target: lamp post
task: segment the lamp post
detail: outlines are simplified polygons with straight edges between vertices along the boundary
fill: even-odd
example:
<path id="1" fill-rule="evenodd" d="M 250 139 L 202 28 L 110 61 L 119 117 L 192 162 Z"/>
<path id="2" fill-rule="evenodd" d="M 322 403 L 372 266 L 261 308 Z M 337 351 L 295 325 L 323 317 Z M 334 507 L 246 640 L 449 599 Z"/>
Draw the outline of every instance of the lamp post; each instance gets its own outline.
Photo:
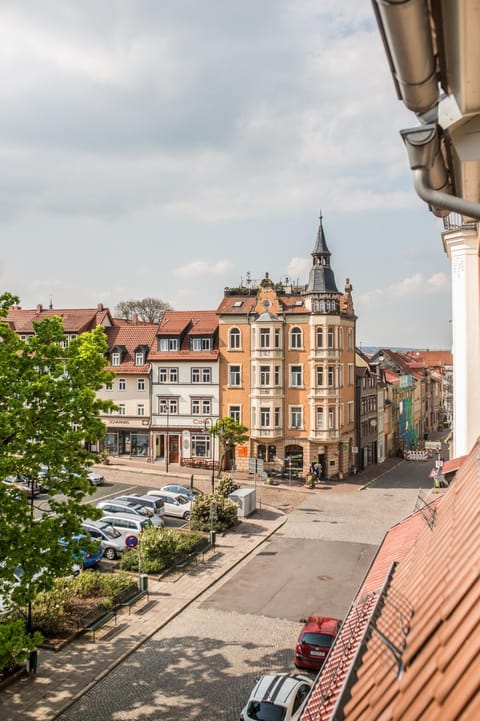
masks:
<path id="1" fill-rule="evenodd" d="M 204 420 L 204 427 L 205 431 L 209 430 L 211 435 L 212 441 L 212 463 L 211 486 L 211 492 L 213 496 L 215 489 L 215 435 L 213 419 L 208 418 Z"/>

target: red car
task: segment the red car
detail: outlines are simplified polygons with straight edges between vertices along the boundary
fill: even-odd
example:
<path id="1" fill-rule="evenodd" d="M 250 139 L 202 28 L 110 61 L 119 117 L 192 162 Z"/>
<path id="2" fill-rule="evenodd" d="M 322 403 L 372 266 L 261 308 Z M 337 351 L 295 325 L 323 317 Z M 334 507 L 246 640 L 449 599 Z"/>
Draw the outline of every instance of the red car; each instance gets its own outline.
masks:
<path id="1" fill-rule="evenodd" d="M 307 619 L 301 619 L 305 624 L 298 638 L 294 656 L 295 667 L 316 670 L 320 669 L 341 626 L 341 620 L 326 617 L 316 616 L 311 616 Z"/>

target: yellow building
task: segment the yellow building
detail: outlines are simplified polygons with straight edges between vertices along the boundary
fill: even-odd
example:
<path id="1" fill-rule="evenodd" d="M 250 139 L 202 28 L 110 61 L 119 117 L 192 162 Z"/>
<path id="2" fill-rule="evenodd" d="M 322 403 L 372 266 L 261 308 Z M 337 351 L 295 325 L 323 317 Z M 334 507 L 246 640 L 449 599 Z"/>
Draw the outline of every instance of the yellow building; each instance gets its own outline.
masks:
<path id="1" fill-rule="evenodd" d="M 220 390 L 221 416 L 233 417 L 248 428 L 250 439 L 245 447 L 237 449 L 236 462 L 237 468 L 246 468 L 248 458 L 263 458 L 265 470 L 295 470 L 306 475 L 312 462 L 320 462 L 323 478 L 342 478 L 354 466 L 354 410 L 355 318 L 351 293 L 352 287 L 347 278 L 343 295 L 337 288 L 321 219 L 312 257 L 312 264 L 307 285 L 299 287 L 273 283 L 267 274 L 258 287 L 227 288 L 219 308 Z"/>

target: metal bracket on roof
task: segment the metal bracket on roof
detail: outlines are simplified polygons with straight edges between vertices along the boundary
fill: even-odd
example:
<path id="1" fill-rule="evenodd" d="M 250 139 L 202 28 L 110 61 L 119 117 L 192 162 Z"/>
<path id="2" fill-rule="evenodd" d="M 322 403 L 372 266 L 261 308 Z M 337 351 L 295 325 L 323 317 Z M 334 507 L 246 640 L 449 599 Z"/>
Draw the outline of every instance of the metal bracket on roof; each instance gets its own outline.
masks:
<path id="1" fill-rule="evenodd" d="M 427 502 L 421 495 L 419 492 L 414 508 L 414 512 L 420 512 L 428 527 L 432 530 L 434 529 L 436 518 L 436 508 Z"/>

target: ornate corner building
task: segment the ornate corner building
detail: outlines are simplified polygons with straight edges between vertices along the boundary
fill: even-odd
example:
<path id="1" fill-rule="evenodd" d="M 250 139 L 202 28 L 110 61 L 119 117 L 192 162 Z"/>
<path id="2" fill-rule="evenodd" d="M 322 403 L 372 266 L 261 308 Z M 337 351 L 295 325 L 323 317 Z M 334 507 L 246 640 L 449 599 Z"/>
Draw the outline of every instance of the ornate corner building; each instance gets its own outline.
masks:
<path id="1" fill-rule="evenodd" d="M 355 317 L 352 298 L 352 286 L 347 278 L 343 294 L 337 288 L 321 219 L 312 257 L 312 265 L 306 286 L 297 286 L 273 282 L 268 275 L 255 287 L 226 288 L 219 309 L 220 392 L 221 416 L 233 417 L 249 429 L 249 445 L 237 449 L 236 466 L 246 468 L 249 457 L 263 458 L 265 470 L 291 468 L 306 475 L 312 462 L 320 462 L 323 478 L 341 478 L 353 469 L 355 462 L 354 406 L 355 394 Z"/>

